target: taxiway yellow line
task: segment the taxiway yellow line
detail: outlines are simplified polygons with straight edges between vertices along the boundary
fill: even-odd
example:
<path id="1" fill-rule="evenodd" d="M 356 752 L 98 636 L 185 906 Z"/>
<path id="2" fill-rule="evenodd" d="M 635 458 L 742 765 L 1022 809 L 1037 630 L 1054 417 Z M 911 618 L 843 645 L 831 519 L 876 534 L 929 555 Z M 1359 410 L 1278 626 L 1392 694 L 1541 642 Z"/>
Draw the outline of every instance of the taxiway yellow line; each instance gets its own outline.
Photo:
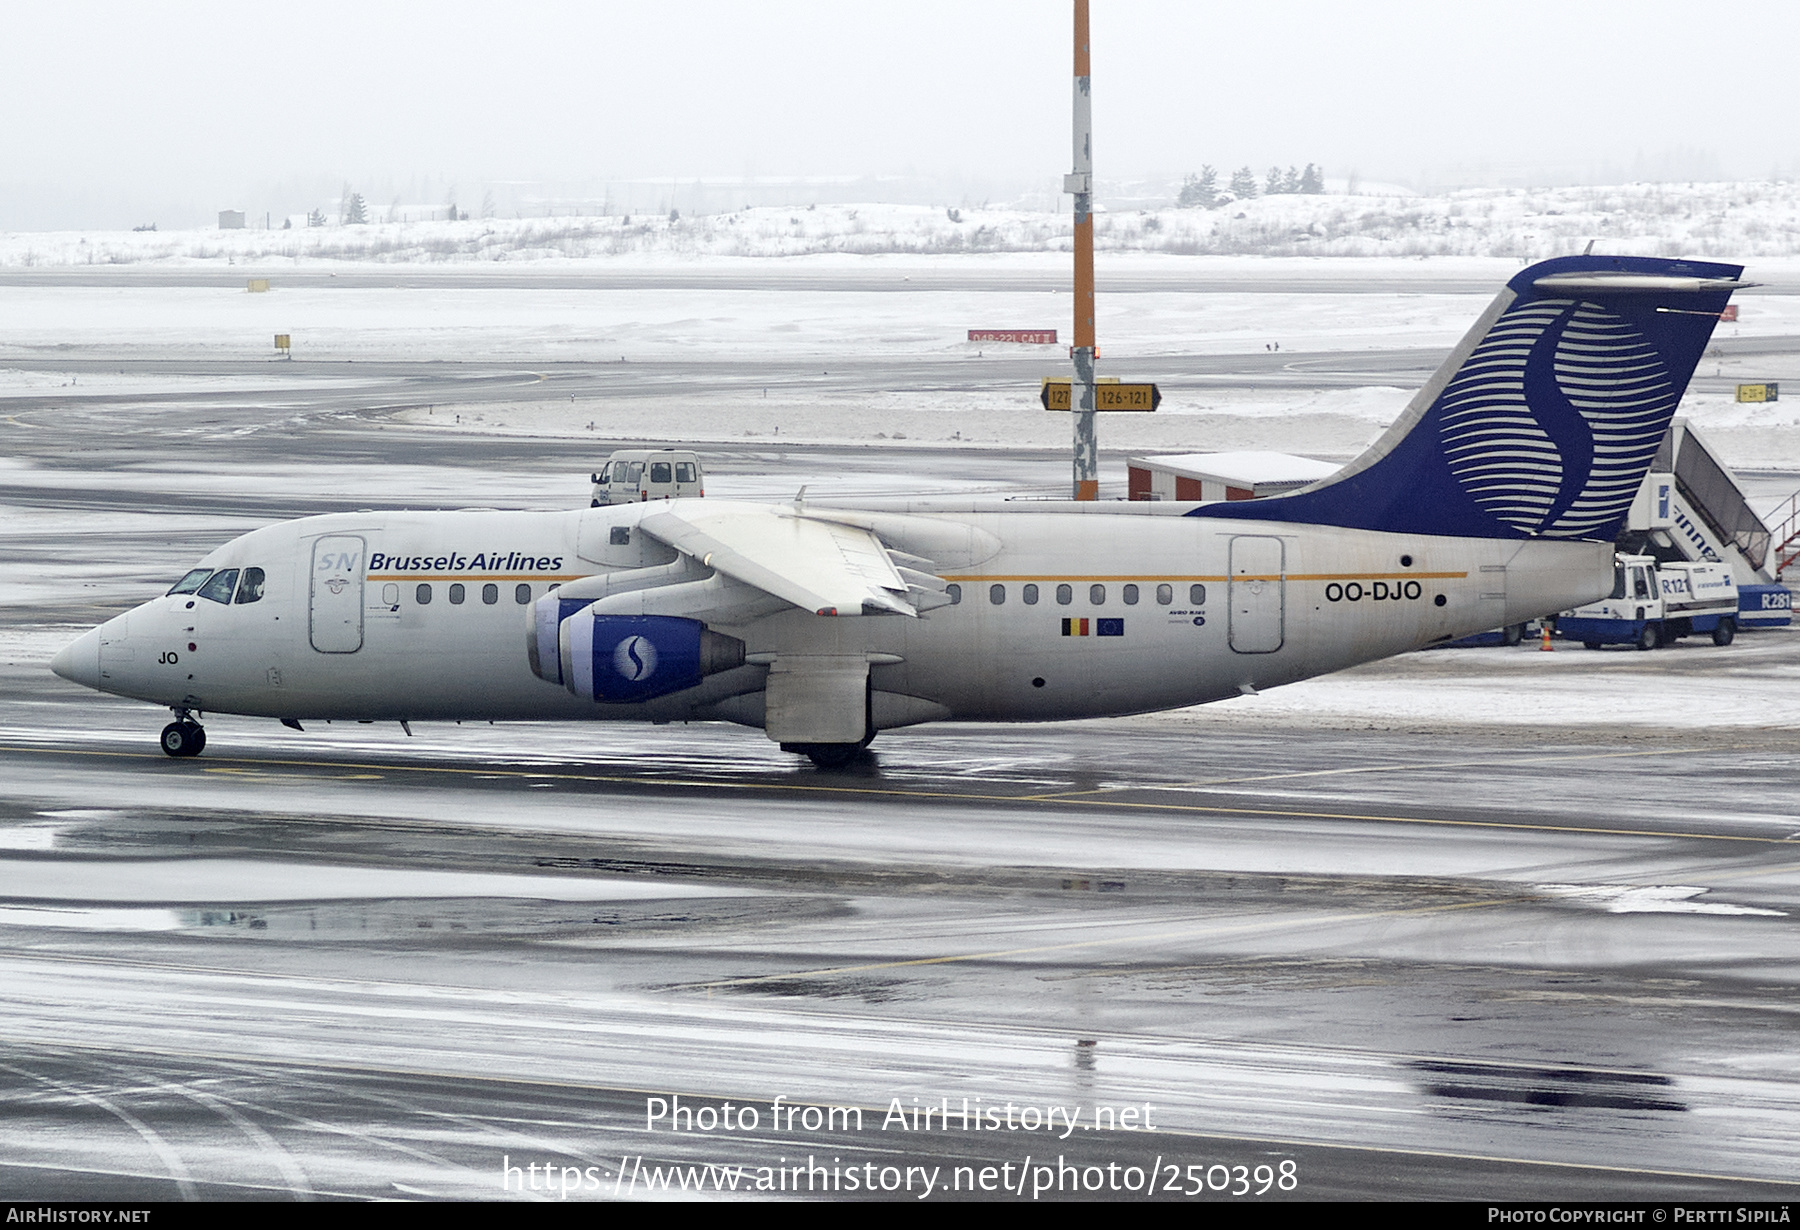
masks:
<path id="1" fill-rule="evenodd" d="M 943 800 L 968 803 L 1054 805 L 1258 819 L 1328 820 L 1522 832 L 1799 846 L 1800 837 L 1774 836 L 1501 821 L 1316 810 L 1134 801 L 1087 797 L 1061 798 L 1054 794 L 988 794 L 964 791 L 864 787 L 832 784 L 742 782 L 561 772 L 500 767 L 469 767 L 302 760 L 242 758 L 201 766 L 207 772 L 253 772 L 262 768 L 376 772 L 385 775 L 409 774 L 544 780 L 610 785 L 850 797 Z M 153 753 L 0 745 L 0 753 L 10 752 L 159 762 L 174 768 L 183 767 Z"/>

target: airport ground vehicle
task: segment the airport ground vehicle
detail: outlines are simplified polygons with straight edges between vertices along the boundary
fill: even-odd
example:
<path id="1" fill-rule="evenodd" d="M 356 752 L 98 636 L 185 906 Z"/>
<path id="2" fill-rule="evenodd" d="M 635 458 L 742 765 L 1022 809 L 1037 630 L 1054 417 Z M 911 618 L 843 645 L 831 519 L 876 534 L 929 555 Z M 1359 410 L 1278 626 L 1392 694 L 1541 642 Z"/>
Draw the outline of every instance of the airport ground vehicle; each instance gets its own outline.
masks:
<path id="1" fill-rule="evenodd" d="M 204 744 L 196 715 L 213 710 L 283 719 L 736 721 L 825 766 L 849 759 L 881 730 L 935 720 L 1038 721 L 1154 711 L 1231 697 L 1586 604 L 1612 589 L 1614 542 L 1741 268 L 1707 262 L 1593 255 L 1545 261 L 1516 273 L 1391 428 L 1351 465 L 1296 492 L 1245 502 L 1031 502 L 962 498 L 879 500 L 852 507 L 671 498 L 565 512 L 357 512 L 272 524 L 216 548 L 168 592 L 76 639 L 51 664 L 63 678 L 172 709 L 164 750 L 186 756 Z"/>
<path id="2" fill-rule="evenodd" d="M 1639 649 L 1650 650 L 1692 634 L 1708 633 L 1716 645 L 1729 645 L 1736 635 L 1739 597 L 1729 564 L 1679 561 L 1659 564 L 1653 556 L 1621 555 L 1616 558 L 1614 587 L 1609 596 L 1556 616 L 1555 627 L 1560 636 L 1582 641 L 1590 650 L 1608 644 L 1635 644 Z"/>
<path id="3" fill-rule="evenodd" d="M 591 508 L 627 503 L 704 496 L 703 475 L 698 457 L 691 451 L 670 449 L 648 450 L 615 450 L 602 468 L 591 476 L 594 486 Z"/>

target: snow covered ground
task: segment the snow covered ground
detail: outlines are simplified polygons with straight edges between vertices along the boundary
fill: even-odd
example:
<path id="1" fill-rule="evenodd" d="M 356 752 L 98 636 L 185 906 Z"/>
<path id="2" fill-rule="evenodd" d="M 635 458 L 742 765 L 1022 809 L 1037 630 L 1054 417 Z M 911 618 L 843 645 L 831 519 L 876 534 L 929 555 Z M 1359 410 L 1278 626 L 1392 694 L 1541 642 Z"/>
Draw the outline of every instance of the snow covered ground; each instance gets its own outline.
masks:
<path id="1" fill-rule="evenodd" d="M 967 359 L 970 379 L 959 387 L 844 394 L 841 387 L 761 389 L 746 383 L 700 402 L 657 399 L 659 430 L 671 440 L 701 441 L 750 436 L 800 441 L 901 439 L 1054 446 L 1067 434 L 1067 423 L 1038 409 L 1034 379 L 998 384 L 976 365 L 999 354 L 1039 356 L 1045 375 L 1065 372 L 1062 347 L 987 347 L 966 341 L 969 327 L 1066 327 L 1067 295 L 1007 287 L 908 291 L 817 289 L 778 278 L 763 290 L 707 288 L 595 291 L 546 286 L 284 286 L 277 272 L 266 295 L 228 286 L 10 285 L 0 292 L 0 396 L 58 397 L 116 392 L 129 380 L 156 394 L 256 389 L 256 376 L 128 377 L 7 368 L 6 358 L 115 355 L 268 361 L 270 384 L 283 380 L 271 339 L 286 332 L 297 362 L 395 358 L 518 362 L 527 372 L 537 363 L 750 359 L 818 363 L 821 375 L 850 360 Z M 1126 256 L 1107 258 L 1114 271 L 1188 269 L 1203 277 L 1299 283 L 1328 269 L 1349 282 L 1379 281 L 1381 292 L 1351 293 L 1158 291 L 1100 296 L 1103 371 L 1126 376 L 1144 358 L 1266 353 L 1271 344 L 1302 356 L 1289 389 L 1278 372 L 1261 388 L 1201 377 L 1167 383 L 1159 415 L 1109 417 L 1105 439 L 1110 447 L 1163 450 L 1272 449 L 1341 458 L 1354 454 L 1401 410 L 1413 390 L 1378 377 L 1357 388 L 1309 389 L 1305 376 L 1333 370 L 1338 354 L 1353 372 L 1359 350 L 1450 347 L 1486 305 L 1490 293 L 1441 293 L 1445 275 L 1498 287 L 1517 267 L 1513 261 L 1449 257 L 1426 260 Z M 1686 407 L 1736 464 L 1800 466 L 1800 402 L 1737 406 L 1727 386 L 1734 380 L 1800 380 L 1793 358 L 1761 356 L 1710 360 Z M 436 427 L 576 436 L 642 435 L 641 410 L 581 399 L 483 408 L 458 419 L 420 410 L 414 417 Z M 887 269 L 895 277 L 956 274 L 978 288 L 985 271 L 1063 273 L 1067 257 L 1043 253 L 1006 257 L 808 257 L 781 267 Z M 1800 335 L 1800 296 L 1749 292 L 1741 297 L 1741 321 L 1720 326 L 1720 340 Z M 687 269 L 734 270 L 747 263 L 733 257 L 686 261 Z"/>
<path id="2" fill-rule="evenodd" d="M 1070 215 L 1014 208 L 872 204 L 756 208 L 705 216 L 633 215 L 401 222 L 279 230 L 24 233 L 0 236 L 0 266 L 46 267 L 145 263 L 287 265 L 341 262 L 444 263 L 579 262 L 603 258 L 760 258 L 836 254 L 948 255 L 1068 251 L 1071 243 Z M 1592 239 L 1601 251 L 1645 255 L 1762 258 L 1800 255 L 1800 183 L 1737 182 L 1514 189 L 1472 189 L 1431 196 L 1393 192 L 1262 197 L 1207 210 L 1169 208 L 1100 213 L 1095 244 L 1104 253 L 1358 257 L 1450 256 L 1526 260 L 1579 251 Z"/>
<path id="3" fill-rule="evenodd" d="M 1168 715 L 1167 720 L 1263 727 L 1308 726 L 1389 730 L 1443 730 L 1461 726 L 1508 727 L 1525 734 L 1547 728 L 1607 729 L 1639 733 L 1661 730 L 1721 734 L 1800 729 L 1800 628 L 1749 632 L 1722 649 L 1705 637 L 1689 638 L 1647 654 L 1628 647 L 1588 651 L 1575 642 L 1557 640 L 1552 654 L 1529 642 L 1516 647 L 1429 650 Z"/>

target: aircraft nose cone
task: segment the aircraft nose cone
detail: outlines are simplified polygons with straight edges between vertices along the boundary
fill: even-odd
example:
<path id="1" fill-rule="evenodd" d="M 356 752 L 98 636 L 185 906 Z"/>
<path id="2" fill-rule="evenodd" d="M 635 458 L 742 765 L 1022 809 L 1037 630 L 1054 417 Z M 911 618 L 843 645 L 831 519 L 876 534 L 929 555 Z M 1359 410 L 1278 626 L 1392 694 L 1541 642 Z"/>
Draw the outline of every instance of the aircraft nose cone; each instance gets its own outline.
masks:
<path id="1" fill-rule="evenodd" d="M 98 690 L 100 677 L 100 630 L 96 628 L 86 633 L 60 650 L 51 660 L 51 668 L 55 674 L 67 680 Z"/>

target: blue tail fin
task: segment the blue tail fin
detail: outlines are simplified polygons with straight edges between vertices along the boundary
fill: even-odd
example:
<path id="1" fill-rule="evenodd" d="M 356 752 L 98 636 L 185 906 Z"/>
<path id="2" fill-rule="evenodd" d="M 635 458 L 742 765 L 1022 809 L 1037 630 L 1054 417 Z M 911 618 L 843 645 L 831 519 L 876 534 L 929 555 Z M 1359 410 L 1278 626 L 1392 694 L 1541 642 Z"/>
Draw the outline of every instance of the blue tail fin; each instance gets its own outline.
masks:
<path id="1" fill-rule="evenodd" d="M 1337 475 L 1292 494 L 1254 502 L 1204 505 L 1189 515 L 1321 524 L 1379 531 L 1469 537 L 1611 540 L 1616 535 L 1741 272 L 1741 266 L 1648 258 L 1582 256 L 1546 260 L 1517 274 L 1385 435 Z"/>

